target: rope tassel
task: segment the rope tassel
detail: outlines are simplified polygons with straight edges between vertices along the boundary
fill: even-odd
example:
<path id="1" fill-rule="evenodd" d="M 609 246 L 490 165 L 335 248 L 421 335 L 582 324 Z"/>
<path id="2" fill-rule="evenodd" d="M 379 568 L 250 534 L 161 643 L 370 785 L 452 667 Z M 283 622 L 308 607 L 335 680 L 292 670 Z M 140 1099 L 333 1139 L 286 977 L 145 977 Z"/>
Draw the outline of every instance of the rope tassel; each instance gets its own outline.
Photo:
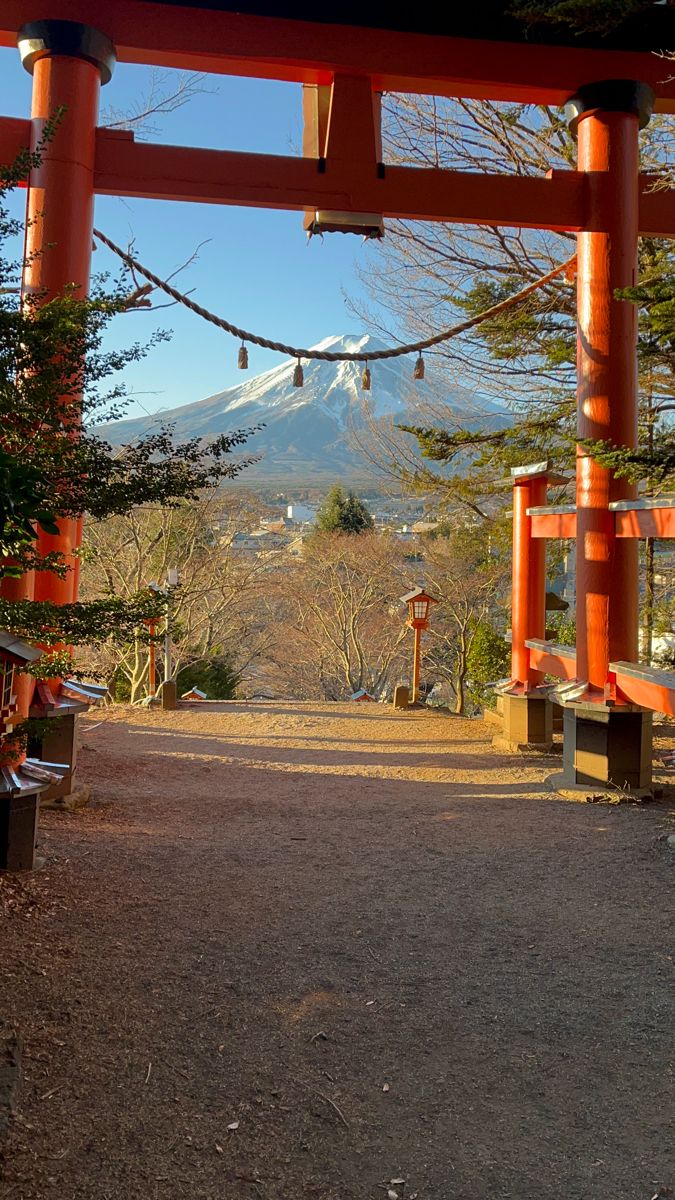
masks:
<path id="1" fill-rule="evenodd" d="M 364 391 L 371 391 L 371 372 L 368 366 L 364 364 L 361 381 L 361 386 Z"/>
<path id="2" fill-rule="evenodd" d="M 421 352 L 414 364 L 413 375 L 414 380 L 423 380 L 425 377 L 425 364 Z"/>
<path id="3" fill-rule="evenodd" d="M 238 352 L 238 369 L 247 370 L 249 366 L 249 361 L 248 350 L 245 344 L 242 342 Z"/>
<path id="4" fill-rule="evenodd" d="M 304 384 L 304 374 L 301 360 L 298 358 L 293 374 L 293 386 L 300 389 Z"/>

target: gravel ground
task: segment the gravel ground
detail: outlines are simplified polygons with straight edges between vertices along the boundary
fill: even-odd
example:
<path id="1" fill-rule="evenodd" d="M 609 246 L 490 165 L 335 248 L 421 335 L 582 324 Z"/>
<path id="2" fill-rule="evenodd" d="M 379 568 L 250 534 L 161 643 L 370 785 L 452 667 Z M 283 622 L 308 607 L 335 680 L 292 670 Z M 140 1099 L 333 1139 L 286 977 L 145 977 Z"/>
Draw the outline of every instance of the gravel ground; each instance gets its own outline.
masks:
<path id="1" fill-rule="evenodd" d="M 35 875 L 0 879 L 2 1021 L 23 1044 L 23 1077 L 18 1109 L 5 1148 L 1 1200 L 378 1200 L 530 1200 L 647 1200 L 673 1185 L 670 971 L 668 803 L 639 807 L 570 803 L 550 793 L 543 782 L 556 760 L 498 754 L 483 723 L 371 705 L 237 703 L 168 713 L 120 708 L 85 720 L 80 777 L 95 789 L 94 803 L 74 814 L 43 814 L 41 842 L 47 865 Z"/>

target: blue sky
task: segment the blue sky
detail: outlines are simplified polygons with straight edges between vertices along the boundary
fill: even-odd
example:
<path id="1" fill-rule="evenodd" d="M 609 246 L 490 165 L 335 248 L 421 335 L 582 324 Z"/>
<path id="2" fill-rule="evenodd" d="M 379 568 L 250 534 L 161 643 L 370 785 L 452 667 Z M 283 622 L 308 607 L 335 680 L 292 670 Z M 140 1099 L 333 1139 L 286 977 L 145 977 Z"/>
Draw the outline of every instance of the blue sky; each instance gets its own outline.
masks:
<path id="1" fill-rule="evenodd" d="M 362 293 L 355 267 L 366 268 L 376 249 L 353 236 L 332 235 L 306 243 L 301 214 L 220 206 L 96 197 L 96 224 L 123 247 L 133 235 L 138 257 L 159 274 L 168 273 L 191 254 L 199 242 L 210 239 L 195 263 L 179 277 L 178 286 L 192 290 L 201 303 L 244 327 L 293 344 L 312 345 L 328 335 L 359 331 L 359 324 L 347 309 L 343 292 L 357 298 Z M 287 154 L 297 152 L 301 141 L 301 87 L 265 81 L 204 76 L 205 93 L 194 96 L 184 108 L 157 119 L 158 129 L 146 139 L 186 145 Z M 236 367 L 237 342 L 179 307 L 158 312 L 132 314 L 118 319 L 114 337 L 123 344 L 146 337 L 154 326 L 173 329 L 173 338 L 127 372 L 128 386 L 135 396 L 129 416 L 192 402 L 243 381 Z M 28 116 L 31 82 L 14 51 L 0 49 L 0 115 Z M 101 106 L 129 112 L 148 91 L 152 72 L 148 68 L 118 64 L 111 82 L 102 89 Z M 280 356 L 251 347 L 250 374 L 278 365 Z M 94 254 L 94 270 L 117 270 L 116 259 L 101 248 Z M 21 211 L 23 196 L 16 198 Z"/>

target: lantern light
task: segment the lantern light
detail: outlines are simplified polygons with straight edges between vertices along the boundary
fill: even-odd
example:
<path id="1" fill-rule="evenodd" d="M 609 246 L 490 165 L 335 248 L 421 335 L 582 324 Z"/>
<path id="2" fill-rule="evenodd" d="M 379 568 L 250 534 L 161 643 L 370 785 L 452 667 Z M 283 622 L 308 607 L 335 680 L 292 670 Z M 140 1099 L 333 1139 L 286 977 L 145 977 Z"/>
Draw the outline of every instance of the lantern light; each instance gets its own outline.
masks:
<path id="1" fill-rule="evenodd" d="M 361 386 L 364 391 L 371 391 L 371 372 L 367 364 L 364 364 L 361 381 Z"/>
<path id="2" fill-rule="evenodd" d="M 408 607 L 409 617 L 409 622 L 414 628 L 418 627 L 423 628 L 427 626 L 430 606 L 439 602 L 436 599 L 424 591 L 423 587 L 418 587 L 401 598 L 402 602 L 406 603 Z"/>
<path id="3" fill-rule="evenodd" d="M 421 352 L 414 364 L 413 375 L 414 380 L 423 380 L 425 376 L 425 365 Z"/>
<path id="4" fill-rule="evenodd" d="M 429 627 L 429 610 L 432 604 L 438 603 L 437 599 L 426 593 L 422 587 L 418 586 L 402 597 L 401 601 L 408 606 L 408 624 L 414 631 L 414 646 L 412 684 L 412 703 L 416 704 L 419 694 L 419 690 L 421 655 L 421 632 Z"/>
<path id="5" fill-rule="evenodd" d="M 298 360 L 295 366 L 293 374 L 293 386 L 300 389 L 304 383 L 304 374 L 301 359 L 298 358 Z"/>
<path id="6" fill-rule="evenodd" d="M 247 370 L 249 366 L 248 350 L 243 340 L 238 352 L 238 369 Z"/>

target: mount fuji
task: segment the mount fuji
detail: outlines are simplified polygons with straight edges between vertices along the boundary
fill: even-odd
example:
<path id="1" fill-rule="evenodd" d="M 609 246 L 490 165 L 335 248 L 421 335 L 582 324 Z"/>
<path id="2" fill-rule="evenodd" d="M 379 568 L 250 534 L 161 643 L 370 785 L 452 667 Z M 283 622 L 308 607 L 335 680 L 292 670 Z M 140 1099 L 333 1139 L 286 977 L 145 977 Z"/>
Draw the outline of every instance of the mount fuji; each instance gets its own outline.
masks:
<path id="1" fill-rule="evenodd" d="M 259 455 L 261 460 L 245 471 L 245 484 L 268 482 L 308 484 L 330 481 L 372 479 L 376 471 L 358 445 L 372 436 L 373 423 L 391 427 L 392 423 L 440 423 L 428 415 L 441 405 L 453 423 L 469 427 L 498 423 L 502 414 L 494 403 L 458 389 L 448 389 L 446 372 L 437 372 L 433 364 L 427 363 L 427 379 L 414 382 L 412 356 L 370 363 L 373 384 L 369 393 L 361 390 L 362 363 L 304 360 L 304 384 L 300 389 L 293 386 L 294 359 L 207 398 L 152 416 L 123 420 L 101 427 L 98 433 L 114 445 L 124 444 L 167 423 L 173 424 L 175 441 L 198 437 L 206 440 L 217 434 L 261 424 L 265 427 L 252 436 L 241 453 Z M 311 349 L 335 352 L 356 353 L 384 349 L 384 344 L 369 335 L 342 335 L 328 337 Z"/>

